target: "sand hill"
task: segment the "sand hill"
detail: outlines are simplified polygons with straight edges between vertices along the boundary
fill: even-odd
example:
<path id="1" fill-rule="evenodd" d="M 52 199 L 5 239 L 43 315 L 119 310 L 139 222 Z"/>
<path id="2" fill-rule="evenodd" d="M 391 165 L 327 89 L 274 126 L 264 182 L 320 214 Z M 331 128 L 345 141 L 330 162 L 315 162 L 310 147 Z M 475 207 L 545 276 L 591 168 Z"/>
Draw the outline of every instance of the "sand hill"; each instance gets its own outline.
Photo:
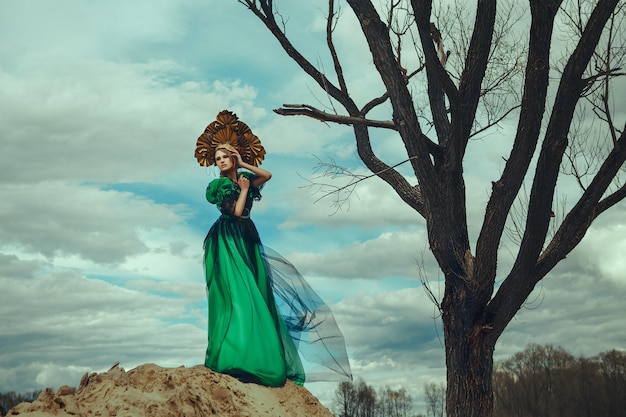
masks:
<path id="1" fill-rule="evenodd" d="M 63 386 L 55 392 L 47 388 L 33 403 L 21 403 L 8 412 L 8 416 L 37 417 L 59 416 L 143 417 L 192 417 L 209 416 L 232 417 L 333 417 L 332 413 L 325 407 L 307 390 L 288 381 L 283 387 L 273 388 L 242 382 L 232 377 L 216 373 L 200 365 L 190 368 L 163 368 L 153 364 L 142 365 L 127 372 L 116 364 L 106 373 L 85 374 L 81 380 L 78 388 Z"/>

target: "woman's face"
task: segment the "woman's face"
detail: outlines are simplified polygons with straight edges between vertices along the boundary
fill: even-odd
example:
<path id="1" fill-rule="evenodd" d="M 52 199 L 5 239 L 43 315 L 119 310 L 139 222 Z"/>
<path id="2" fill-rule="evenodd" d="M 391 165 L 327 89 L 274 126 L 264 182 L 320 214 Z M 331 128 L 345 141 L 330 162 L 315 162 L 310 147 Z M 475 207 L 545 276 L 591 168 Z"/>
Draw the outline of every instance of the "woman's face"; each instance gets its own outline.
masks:
<path id="1" fill-rule="evenodd" d="M 226 172 L 230 170 L 234 167 L 234 163 L 233 159 L 231 155 L 228 151 L 220 149 L 216 151 L 215 156 L 215 162 L 221 172 Z"/>

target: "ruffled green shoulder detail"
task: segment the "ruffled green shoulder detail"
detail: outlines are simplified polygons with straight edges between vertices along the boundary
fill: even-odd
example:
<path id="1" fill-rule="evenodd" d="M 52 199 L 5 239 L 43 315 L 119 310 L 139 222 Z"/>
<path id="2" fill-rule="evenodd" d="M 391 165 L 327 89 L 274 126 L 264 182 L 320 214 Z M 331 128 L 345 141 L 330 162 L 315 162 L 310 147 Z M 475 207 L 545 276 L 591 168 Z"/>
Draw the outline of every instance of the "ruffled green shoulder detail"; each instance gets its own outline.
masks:
<path id="1" fill-rule="evenodd" d="M 206 199 L 212 204 L 219 206 L 221 206 L 225 197 L 229 196 L 233 193 L 238 193 L 238 189 L 236 189 L 229 178 L 222 177 L 211 181 L 206 190 Z M 257 201 L 261 199 L 261 194 L 260 192 L 262 187 L 259 188 L 251 186 L 249 189 L 249 197 Z M 252 183 L 256 175 L 247 171 L 243 171 L 239 174 L 248 178 Z"/>
<path id="2" fill-rule="evenodd" d="M 257 201 L 261 199 L 261 197 L 262 197 L 260 192 L 263 187 L 263 185 L 259 188 L 252 186 L 250 186 L 249 191 L 249 195 L 252 199 Z M 242 171 L 240 174 L 244 176 L 252 183 L 256 177 L 256 175 L 250 172 L 246 171 Z"/>
<path id="3" fill-rule="evenodd" d="M 206 190 L 206 199 L 211 203 L 216 205 L 221 206 L 222 202 L 224 198 L 232 193 L 234 188 L 230 179 L 228 178 L 218 178 L 211 181 L 208 186 Z"/>

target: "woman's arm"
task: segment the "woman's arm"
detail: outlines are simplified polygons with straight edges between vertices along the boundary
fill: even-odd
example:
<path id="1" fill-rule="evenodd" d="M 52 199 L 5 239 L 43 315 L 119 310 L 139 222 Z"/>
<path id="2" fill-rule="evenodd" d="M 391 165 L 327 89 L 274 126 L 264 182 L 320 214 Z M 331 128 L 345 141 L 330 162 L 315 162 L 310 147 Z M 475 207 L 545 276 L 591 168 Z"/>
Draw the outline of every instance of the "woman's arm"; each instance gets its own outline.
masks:
<path id="1" fill-rule="evenodd" d="M 272 176 L 271 172 L 259 167 L 246 163 L 242 160 L 241 155 L 235 150 L 231 151 L 232 156 L 237 159 L 238 166 L 245 169 L 250 171 L 255 174 L 255 178 L 252 184 L 254 187 L 258 188 L 266 182 L 270 180 Z"/>
<path id="2" fill-rule="evenodd" d="M 246 177 L 242 175 L 238 178 L 237 182 L 240 188 L 240 192 L 233 211 L 233 216 L 239 217 L 242 215 L 245 208 L 247 196 L 249 190 L 250 182 Z"/>

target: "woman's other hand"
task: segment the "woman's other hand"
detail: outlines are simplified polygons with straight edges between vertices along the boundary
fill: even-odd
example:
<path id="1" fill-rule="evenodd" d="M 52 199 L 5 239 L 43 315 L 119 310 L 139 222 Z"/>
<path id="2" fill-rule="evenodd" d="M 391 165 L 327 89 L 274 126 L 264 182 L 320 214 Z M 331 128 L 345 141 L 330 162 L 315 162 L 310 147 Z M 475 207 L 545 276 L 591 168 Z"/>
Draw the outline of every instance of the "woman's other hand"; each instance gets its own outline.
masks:
<path id="1" fill-rule="evenodd" d="M 250 182 L 248 178 L 247 179 L 244 175 L 240 175 L 237 181 L 239 187 L 242 191 L 246 191 L 248 190 L 250 186 Z"/>

